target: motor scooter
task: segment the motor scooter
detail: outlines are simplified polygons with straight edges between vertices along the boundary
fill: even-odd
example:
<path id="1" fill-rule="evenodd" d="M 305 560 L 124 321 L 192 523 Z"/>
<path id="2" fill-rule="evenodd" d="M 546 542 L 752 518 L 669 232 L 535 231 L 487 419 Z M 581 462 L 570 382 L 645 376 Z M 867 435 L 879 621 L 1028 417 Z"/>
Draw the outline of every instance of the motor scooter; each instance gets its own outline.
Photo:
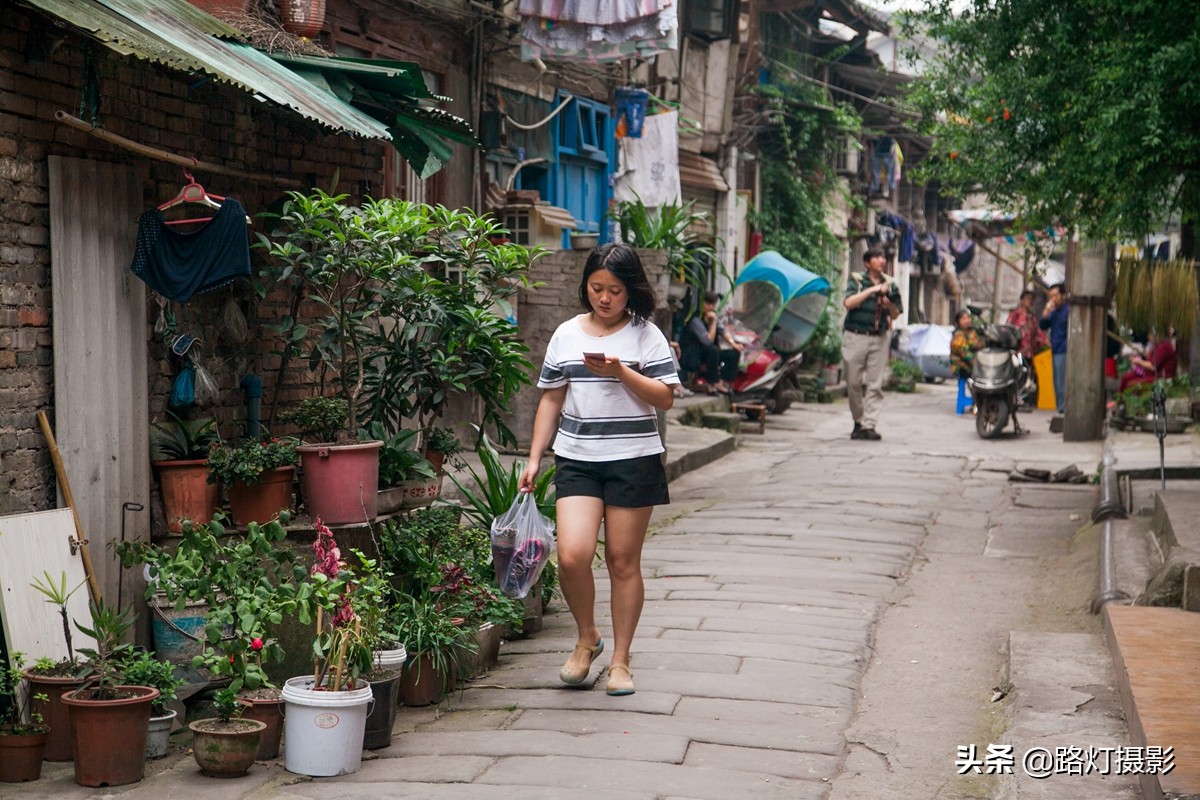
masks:
<path id="1" fill-rule="evenodd" d="M 783 413 L 791 406 L 800 387 L 796 373 L 803 361 L 803 352 L 795 353 L 789 356 L 782 355 L 764 343 L 759 335 L 745 326 L 744 322 L 726 313 L 723 323 L 726 329 L 743 348 L 737 376 L 730 384 L 730 398 L 732 403 L 750 403 L 764 405 L 769 413 L 778 414 Z"/>
<path id="2" fill-rule="evenodd" d="M 1029 432 L 1020 426 L 1016 415 L 1029 388 L 1031 370 L 1029 364 L 1020 352 L 1020 333 L 1013 325 L 985 325 L 981 330 L 986 346 L 976 352 L 970 377 L 967 382 L 975 407 L 976 430 L 980 437 L 986 439 L 996 438 L 1002 433 L 1011 417 L 1016 434 Z"/>

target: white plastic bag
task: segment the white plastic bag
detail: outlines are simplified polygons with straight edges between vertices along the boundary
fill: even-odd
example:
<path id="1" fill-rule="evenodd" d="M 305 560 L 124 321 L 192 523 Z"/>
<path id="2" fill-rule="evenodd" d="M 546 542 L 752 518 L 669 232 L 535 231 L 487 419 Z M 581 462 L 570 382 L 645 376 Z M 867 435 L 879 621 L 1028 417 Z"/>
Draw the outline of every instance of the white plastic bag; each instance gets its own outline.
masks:
<path id="1" fill-rule="evenodd" d="M 526 597 L 540 576 L 554 546 L 554 523 L 539 511 L 531 493 L 521 492 L 508 510 L 493 520 L 491 527 L 491 544 L 494 572 L 498 585 L 505 596 L 518 599 Z"/>

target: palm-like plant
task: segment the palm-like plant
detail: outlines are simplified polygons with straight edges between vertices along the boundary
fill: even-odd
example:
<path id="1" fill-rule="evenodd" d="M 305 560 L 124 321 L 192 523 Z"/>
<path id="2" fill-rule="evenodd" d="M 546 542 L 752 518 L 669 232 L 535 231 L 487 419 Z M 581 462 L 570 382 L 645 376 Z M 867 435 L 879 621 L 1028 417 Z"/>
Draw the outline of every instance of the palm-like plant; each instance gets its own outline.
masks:
<path id="1" fill-rule="evenodd" d="M 619 223 L 621 240 L 637 248 L 666 250 L 668 264 L 672 277 L 694 287 L 698 296 L 707 286 L 707 273 L 710 266 L 726 275 L 725 267 L 718 257 L 714 244 L 692 232 L 696 226 L 711 227 L 711 221 L 706 214 L 692 212 L 694 200 L 680 206 L 668 205 L 655 209 L 648 208 L 639 197 L 633 201 L 619 202 L 610 215 Z"/>
<path id="2" fill-rule="evenodd" d="M 466 500 L 462 513 L 468 520 L 485 529 L 489 528 L 494 519 L 508 510 L 517 497 L 519 490 L 520 477 L 526 467 L 526 462 L 516 461 L 506 467 L 502 462 L 499 454 L 491 444 L 487 436 L 483 434 L 476 452 L 480 460 L 484 473 L 481 477 L 469 464 L 467 470 L 476 489 L 472 489 L 460 482 L 454 475 L 450 476 Z M 542 514 L 552 519 L 556 516 L 553 483 L 554 465 L 539 474 L 534 486 L 534 499 Z"/>

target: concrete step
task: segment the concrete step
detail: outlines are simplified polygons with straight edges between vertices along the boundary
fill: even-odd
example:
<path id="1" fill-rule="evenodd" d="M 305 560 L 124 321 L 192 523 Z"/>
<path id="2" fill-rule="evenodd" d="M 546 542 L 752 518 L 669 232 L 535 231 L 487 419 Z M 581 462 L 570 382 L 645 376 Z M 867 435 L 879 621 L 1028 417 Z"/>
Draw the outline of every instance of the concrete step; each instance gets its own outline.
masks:
<path id="1" fill-rule="evenodd" d="M 1137 776 L 1118 775 L 1115 763 L 1102 774 L 1100 768 L 1091 774 L 1071 774 L 1065 762 L 1057 772 L 1052 762 L 1048 775 L 1041 777 L 1032 776 L 1026 754 L 1044 747 L 1052 759 L 1059 748 L 1095 748 L 1103 758 L 1128 745 L 1112 663 L 1100 635 L 1088 633 L 1013 632 L 1008 641 L 1007 715 L 1010 723 L 997 744 L 1011 745 L 1014 760 L 1012 774 L 998 776 L 994 797 L 1004 800 L 1141 800 Z M 980 743 L 980 758 L 986 753 L 986 743 Z M 1106 768 L 1102 759 L 1097 765 Z"/>
<path id="2" fill-rule="evenodd" d="M 1152 605 L 1182 607 L 1191 610 L 1200 610 L 1200 529 L 1194 523 L 1200 515 L 1200 498 L 1193 485 L 1179 485 L 1178 483 L 1156 493 L 1152 529 L 1159 553 L 1159 559 L 1147 590 L 1147 602 Z"/>

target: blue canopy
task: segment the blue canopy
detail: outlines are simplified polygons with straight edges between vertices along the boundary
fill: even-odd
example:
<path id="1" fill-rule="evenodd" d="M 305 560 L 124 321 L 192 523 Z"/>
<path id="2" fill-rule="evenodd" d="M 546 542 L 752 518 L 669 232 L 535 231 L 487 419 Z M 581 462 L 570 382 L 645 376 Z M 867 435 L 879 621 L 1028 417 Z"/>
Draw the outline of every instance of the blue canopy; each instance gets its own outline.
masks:
<path id="1" fill-rule="evenodd" d="M 828 295 L 830 287 L 828 280 L 809 271 L 786 259 L 776 251 L 764 251 L 750 260 L 740 272 L 734 287 L 750 281 L 767 281 L 778 286 L 783 296 L 789 301 L 794 297 L 815 292 L 823 292 Z"/>
<path id="2" fill-rule="evenodd" d="M 773 348 L 783 354 L 790 354 L 801 350 L 811 337 L 828 302 L 830 289 L 829 281 L 789 261 L 774 251 L 765 251 L 752 259 L 741 271 L 734 287 L 744 287 L 744 311 L 741 316 L 744 323 L 766 341 Z"/>

